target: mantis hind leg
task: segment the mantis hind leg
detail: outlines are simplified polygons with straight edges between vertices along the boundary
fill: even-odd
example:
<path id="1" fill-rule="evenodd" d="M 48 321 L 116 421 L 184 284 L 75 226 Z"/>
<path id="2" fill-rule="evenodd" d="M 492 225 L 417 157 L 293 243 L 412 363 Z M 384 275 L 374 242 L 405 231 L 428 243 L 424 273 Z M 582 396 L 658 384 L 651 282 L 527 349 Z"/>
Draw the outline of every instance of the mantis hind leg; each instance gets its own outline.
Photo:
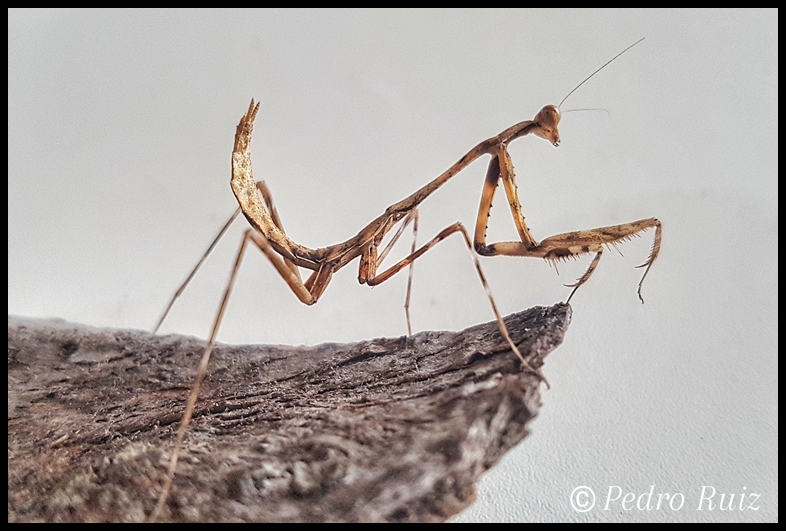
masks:
<path id="1" fill-rule="evenodd" d="M 238 208 L 219 231 L 208 247 L 184 281 L 174 293 L 153 330 L 154 335 L 159 329 L 171 310 L 176 300 L 180 297 L 214 248 L 241 212 L 241 208 Z M 270 191 L 264 181 L 258 181 L 256 185 L 258 190 L 271 213 L 271 217 L 279 229 L 284 232 L 283 225 L 279 215 L 274 205 Z M 284 257 L 284 262 L 289 270 L 300 279 L 300 272 L 296 265 Z"/>
<path id="2" fill-rule="evenodd" d="M 188 397 L 187 405 L 179 426 L 172 455 L 171 455 L 164 484 L 156 506 L 150 516 L 150 520 L 155 520 L 165 504 L 171 489 L 184 438 L 190 424 L 202 383 L 205 377 L 213 348 L 235 281 L 247 247 L 250 242 L 257 246 L 267 257 L 298 298 L 306 304 L 311 305 L 317 301 L 332 277 L 332 269 L 329 265 L 320 268 L 304 283 L 299 275 L 295 273 L 285 259 L 278 255 L 264 236 L 252 229 L 245 230 L 245 232 L 235 260 L 233 268 L 214 322 L 208 342 L 202 356 L 195 380 Z"/>
<path id="3" fill-rule="evenodd" d="M 180 297 L 186 288 L 215 246 L 241 212 L 239 207 L 220 230 L 205 252 L 182 284 L 178 288 L 170 300 L 153 330 L 153 334 L 156 334 L 165 319 L 175 303 L 176 299 Z"/>

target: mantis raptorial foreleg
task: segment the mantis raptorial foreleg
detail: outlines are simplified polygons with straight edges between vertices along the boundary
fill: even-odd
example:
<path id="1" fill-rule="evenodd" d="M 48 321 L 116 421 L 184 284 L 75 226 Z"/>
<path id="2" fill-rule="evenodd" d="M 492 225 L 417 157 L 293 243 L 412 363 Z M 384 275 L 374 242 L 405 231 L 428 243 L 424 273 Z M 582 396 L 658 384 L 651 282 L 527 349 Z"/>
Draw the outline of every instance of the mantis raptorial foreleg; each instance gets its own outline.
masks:
<path id="1" fill-rule="evenodd" d="M 505 145 L 501 144 L 493 151 L 484 185 L 476 224 L 474 246 L 477 253 L 486 256 L 500 255 L 537 257 L 555 261 L 590 253 L 596 253 L 587 271 L 574 283 L 565 286 L 574 288 L 566 300 L 569 302 L 576 290 L 588 280 L 596 268 L 602 255 L 604 245 L 612 245 L 625 241 L 652 227 L 656 230 L 652 248 L 649 257 L 640 267 L 647 267 L 638 287 L 638 296 L 642 303 L 641 286 L 652 264 L 659 254 L 661 242 L 661 222 L 654 218 L 645 219 L 623 224 L 560 234 L 546 238 L 538 243 L 532 236 L 526 224 L 521 208 L 512 161 Z M 508 201 L 521 241 L 511 241 L 486 244 L 486 230 L 493 197 L 500 179 L 502 180 Z"/>

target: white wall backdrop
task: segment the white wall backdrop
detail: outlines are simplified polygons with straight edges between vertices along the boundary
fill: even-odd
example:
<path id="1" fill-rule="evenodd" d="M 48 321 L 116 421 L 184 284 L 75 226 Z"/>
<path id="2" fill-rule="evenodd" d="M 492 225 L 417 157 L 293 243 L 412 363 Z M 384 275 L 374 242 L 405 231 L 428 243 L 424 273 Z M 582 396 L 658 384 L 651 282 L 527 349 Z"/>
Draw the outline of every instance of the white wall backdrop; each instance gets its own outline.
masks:
<path id="1" fill-rule="evenodd" d="M 552 385 L 530 436 L 482 479 L 477 501 L 455 521 L 774 521 L 778 519 L 777 297 L 778 199 L 778 11 L 608 11 L 542 10 L 486 11 L 91 11 L 9 10 L 8 67 L 8 314 L 59 318 L 97 326 L 151 329 L 168 299 L 236 205 L 228 185 L 233 129 L 252 97 L 262 102 L 253 144 L 255 174 L 269 183 L 289 235 L 314 248 L 343 241 L 384 210 L 447 168 L 475 144 L 559 101 L 589 73 L 642 36 L 647 39 L 580 88 L 562 108 L 602 107 L 610 112 L 571 113 L 563 117 L 560 148 L 530 136 L 511 144 L 524 210 L 536 238 L 655 216 L 664 223 L 663 250 L 644 285 L 642 306 L 635 292 L 652 233 L 605 254 L 594 277 L 573 297 L 574 319 L 563 346 L 550 356 L 544 370 Z M 354 266 L 338 273 L 317 306 L 303 307 L 259 253 L 250 253 L 244 264 L 218 340 L 223 342 L 310 344 L 404 334 L 404 274 L 373 290 L 357 284 Z M 464 245 L 454 236 L 416 262 L 412 312 L 414 329 L 457 329 L 493 319 Z M 540 260 L 494 257 L 482 261 L 503 313 L 564 300 L 570 283 L 589 265 L 589 258 L 553 269 Z M 207 337 L 245 222 L 238 221 L 164 324 L 163 332 Z M 421 207 L 421 240 L 458 220 L 473 227 L 485 170 L 485 158 L 452 180 Z M 489 231 L 491 241 L 517 237 L 500 194 Z M 593 489 L 596 504 L 584 513 L 571 506 L 571 494 L 580 485 Z M 623 504 L 624 495 L 654 494 L 649 508 Z M 684 502 L 654 508 L 659 493 Z"/>

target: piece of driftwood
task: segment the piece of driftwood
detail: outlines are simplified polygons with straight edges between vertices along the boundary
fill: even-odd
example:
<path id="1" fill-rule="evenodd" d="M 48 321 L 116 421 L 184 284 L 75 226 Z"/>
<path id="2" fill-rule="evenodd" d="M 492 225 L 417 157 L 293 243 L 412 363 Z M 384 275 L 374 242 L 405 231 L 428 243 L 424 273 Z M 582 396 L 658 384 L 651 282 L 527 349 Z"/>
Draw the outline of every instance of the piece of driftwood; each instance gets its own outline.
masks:
<path id="1" fill-rule="evenodd" d="M 538 412 L 541 382 L 520 367 L 494 321 L 458 332 L 421 332 L 414 336 L 308 347 L 220 345 L 215 349 L 179 463 L 174 487 L 161 518 L 179 521 L 443 521 L 472 503 L 477 478 L 527 435 L 527 424 Z M 205 342 L 177 335 L 157 336 L 141 331 L 96 329 L 59 321 L 36 321 L 8 317 L 8 521 L 141 521 L 151 512 L 163 482 L 174 436 Z M 538 307 L 509 316 L 505 321 L 515 342 L 534 367 L 541 367 L 545 355 L 561 343 L 572 313 L 567 303 Z"/>

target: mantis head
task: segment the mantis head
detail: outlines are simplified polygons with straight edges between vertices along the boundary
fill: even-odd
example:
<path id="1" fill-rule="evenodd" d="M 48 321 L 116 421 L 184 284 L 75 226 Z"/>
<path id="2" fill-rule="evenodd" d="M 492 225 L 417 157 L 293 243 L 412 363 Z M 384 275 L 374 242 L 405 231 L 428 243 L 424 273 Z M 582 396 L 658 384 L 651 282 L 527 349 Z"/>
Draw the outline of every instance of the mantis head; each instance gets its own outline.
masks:
<path id="1" fill-rule="evenodd" d="M 629 46 L 591 74 L 580 83 L 564 97 L 558 106 L 550 105 L 545 106 L 535 117 L 533 120 L 536 126 L 532 131 L 536 135 L 549 141 L 557 148 L 560 142 L 559 132 L 557 127 L 561 118 L 561 113 L 559 109 L 569 96 L 596 74 L 623 54 L 644 40 L 643 37 Z"/>
<path id="2" fill-rule="evenodd" d="M 561 114 L 559 108 L 553 105 L 547 105 L 540 110 L 533 120 L 537 127 L 533 131 L 534 134 L 552 143 L 555 147 L 559 147 L 560 139 L 558 125 L 561 118 Z"/>

